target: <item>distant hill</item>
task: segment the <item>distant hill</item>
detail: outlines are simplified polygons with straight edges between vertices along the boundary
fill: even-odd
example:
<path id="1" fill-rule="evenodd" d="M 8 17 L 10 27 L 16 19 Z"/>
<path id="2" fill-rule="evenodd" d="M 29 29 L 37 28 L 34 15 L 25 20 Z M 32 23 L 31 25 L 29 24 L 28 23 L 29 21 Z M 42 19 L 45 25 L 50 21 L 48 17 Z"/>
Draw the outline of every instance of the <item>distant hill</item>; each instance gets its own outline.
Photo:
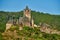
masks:
<path id="1" fill-rule="evenodd" d="M 38 12 L 32 11 L 32 15 L 36 24 L 43 23 L 49 24 L 51 27 L 52 28 L 54 28 L 55 30 L 55 28 L 59 30 L 60 30 L 60 15 L 52 15 L 48 13 Z"/>
<path id="2" fill-rule="evenodd" d="M 51 27 L 52 28 L 60 30 L 60 15 L 53 15 L 46 13 L 41 12 L 31 11 L 31 14 L 34 20 L 35 24 L 39 25 L 39 23 L 45 23 L 50 25 Z M 15 18 L 18 18 L 23 15 L 23 11 L 17 12 L 8 12 L 0 11 L 0 30 L 2 33 L 5 29 L 5 26 L 9 18 L 12 18 L 15 14 Z"/>

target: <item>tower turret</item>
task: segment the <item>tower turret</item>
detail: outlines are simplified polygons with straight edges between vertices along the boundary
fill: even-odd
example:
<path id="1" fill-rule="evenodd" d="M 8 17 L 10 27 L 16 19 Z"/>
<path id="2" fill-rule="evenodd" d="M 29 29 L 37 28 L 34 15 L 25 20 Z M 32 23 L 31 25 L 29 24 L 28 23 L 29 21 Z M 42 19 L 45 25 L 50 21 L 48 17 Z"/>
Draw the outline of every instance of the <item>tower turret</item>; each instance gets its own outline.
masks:
<path id="1" fill-rule="evenodd" d="M 26 8 L 24 10 L 24 17 L 28 17 L 26 18 L 31 19 L 31 11 L 28 7 L 27 5 Z"/>

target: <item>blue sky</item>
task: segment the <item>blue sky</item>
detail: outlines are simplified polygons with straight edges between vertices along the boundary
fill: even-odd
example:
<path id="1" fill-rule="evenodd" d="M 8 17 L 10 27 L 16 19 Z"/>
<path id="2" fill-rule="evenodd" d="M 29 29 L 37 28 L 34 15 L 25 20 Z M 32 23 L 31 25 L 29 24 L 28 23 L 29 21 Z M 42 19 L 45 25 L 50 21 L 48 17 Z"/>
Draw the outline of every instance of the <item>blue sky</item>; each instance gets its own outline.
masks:
<path id="1" fill-rule="evenodd" d="M 11 12 L 20 11 L 24 9 L 27 4 L 31 10 L 40 11 L 38 12 L 43 12 L 47 13 L 60 15 L 60 0 L 0 0 L 0 11 L 11 11 L 9 12 L 13 11 Z"/>

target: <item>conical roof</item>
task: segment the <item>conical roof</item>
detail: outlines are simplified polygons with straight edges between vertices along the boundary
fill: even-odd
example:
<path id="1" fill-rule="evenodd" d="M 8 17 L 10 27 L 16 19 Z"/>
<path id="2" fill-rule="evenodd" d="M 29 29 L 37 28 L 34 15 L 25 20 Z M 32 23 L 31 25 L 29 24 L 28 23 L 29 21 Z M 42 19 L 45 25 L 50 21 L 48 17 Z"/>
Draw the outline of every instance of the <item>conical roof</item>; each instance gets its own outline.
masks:
<path id="1" fill-rule="evenodd" d="M 26 6 L 25 10 L 29 10 L 28 6 Z"/>

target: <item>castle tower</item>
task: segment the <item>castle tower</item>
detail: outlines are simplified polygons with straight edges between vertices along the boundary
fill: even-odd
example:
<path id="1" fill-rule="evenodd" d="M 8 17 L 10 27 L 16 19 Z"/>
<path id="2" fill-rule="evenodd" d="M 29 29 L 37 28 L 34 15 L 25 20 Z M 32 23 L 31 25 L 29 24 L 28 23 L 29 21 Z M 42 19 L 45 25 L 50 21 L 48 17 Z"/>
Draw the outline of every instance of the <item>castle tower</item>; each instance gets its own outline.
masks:
<path id="1" fill-rule="evenodd" d="M 34 27 L 34 20 L 32 18 L 32 22 L 30 23 L 32 23 L 32 27 Z"/>
<path id="2" fill-rule="evenodd" d="M 27 5 L 26 8 L 24 10 L 24 16 L 23 14 L 24 20 L 24 25 L 29 26 L 31 26 L 31 11 L 28 7 Z"/>
<path id="3" fill-rule="evenodd" d="M 27 5 L 26 8 L 24 10 L 24 17 L 27 17 L 30 21 L 31 17 L 31 11 L 28 7 Z"/>

